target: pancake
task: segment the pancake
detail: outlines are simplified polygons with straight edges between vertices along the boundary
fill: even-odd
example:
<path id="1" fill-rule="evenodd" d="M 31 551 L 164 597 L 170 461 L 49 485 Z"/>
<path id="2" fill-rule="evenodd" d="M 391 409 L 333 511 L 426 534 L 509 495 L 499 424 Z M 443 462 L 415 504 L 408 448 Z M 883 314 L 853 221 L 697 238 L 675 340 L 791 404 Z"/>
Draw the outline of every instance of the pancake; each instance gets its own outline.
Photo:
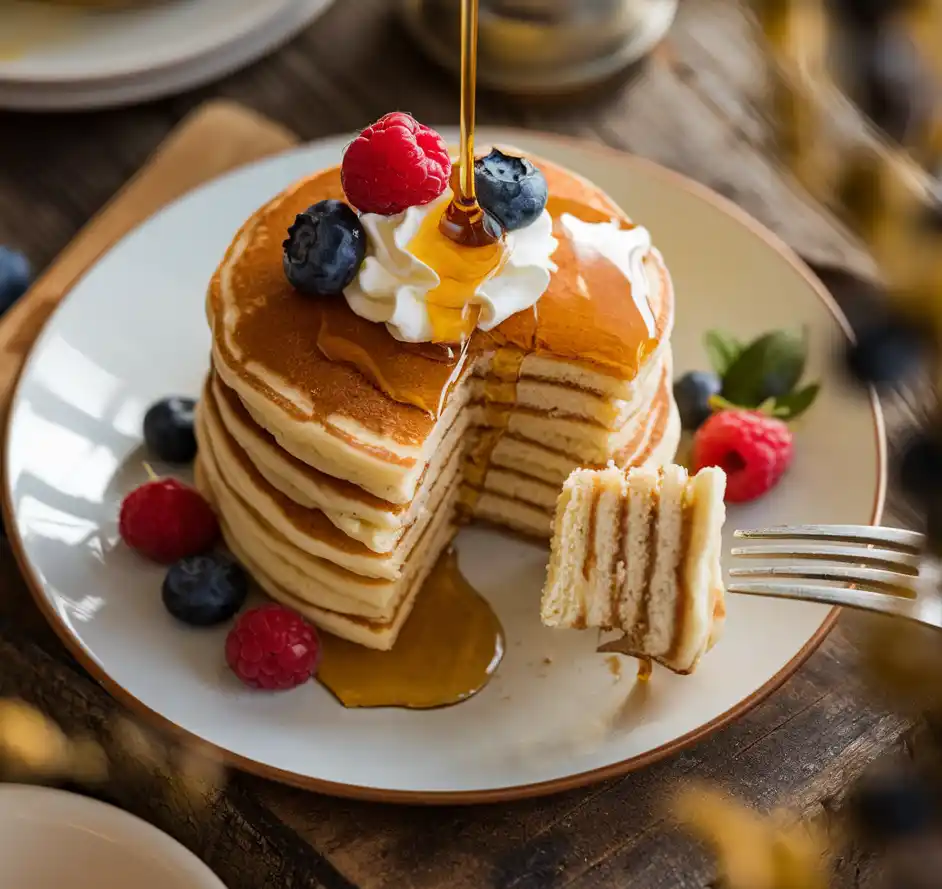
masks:
<path id="1" fill-rule="evenodd" d="M 550 285 L 535 307 L 512 316 L 486 333 L 477 329 L 462 346 L 398 342 L 383 326 L 356 316 L 343 299 L 300 296 L 283 277 L 281 244 L 297 213 L 323 199 L 343 199 L 338 167 L 321 171 L 289 188 L 258 211 L 241 227 L 210 283 L 205 307 L 212 332 L 212 366 L 198 415 L 200 484 L 218 508 L 227 543 L 274 598 L 294 604 L 323 628 L 370 647 L 391 647 L 422 581 L 451 536 L 456 517 L 483 519 L 541 539 L 549 538 L 559 486 L 577 467 L 658 466 L 672 459 L 680 433 L 672 392 L 670 339 L 675 301 L 670 276 L 660 254 L 652 248 L 643 262 L 649 296 L 639 303 L 621 268 L 575 239 L 573 222 L 633 224 L 599 188 L 553 163 L 535 160 L 547 176 L 557 246 Z"/>
<path id="2" fill-rule="evenodd" d="M 716 642 L 726 615 L 720 558 L 724 518 L 725 473 L 719 468 L 705 468 L 691 478 L 683 467 L 671 465 L 658 469 L 577 470 L 567 479 L 559 498 L 548 573 L 541 606 L 542 623 L 552 627 L 622 631 L 622 639 L 605 646 L 609 650 L 655 660 L 681 675 L 693 672 L 701 656 Z"/>
<path id="3" fill-rule="evenodd" d="M 560 487 L 558 483 L 535 482 L 532 475 L 522 472 L 502 470 L 499 466 L 493 466 L 488 472 L 484 485 L 472 500 L 471 512 L 473 516 L 497 525 L 501 525 L 528 536 L 545 539 L 551 536 Z M 675 407 L 671 404 L 666 412 L 664 433 L 662 437 L 648 440 L 631 465 L 647 468 L 657 467 L 670 463 L 674 457 L 681 432 L 680 419 Z"/>
<path id="4" fill-rule="evenodd" d="M 431 505 L 427 503 L 431 485 L 444 472 L 456 475 L 469 418 L 464 416 L 454 423 L 430 463 L 426 474 L 429 484 L 422 485 L 408 508 L 382 501 L 346 482 L 339 482 L 298 461 L 279 448 L 251 419 L 234 394 L 215 379 L 204 390 L 207 445 L 219 455 L 218 442 L 224 442 L 230 455 L 238 455 L 238 474 L 251 477 L 242 485 L 260 493 L 281 513 L 289 512 L 311 525 L 304 531 L 318 538 L 331 540 L 350 550 L 347 538 L 380 555 L 389 553 L 397 548 L 407 532 Z M 307 510 L 319 518 L 307 519 Z"/>
<path id="5" fill-rule="evenodd" d="M 197 414 L 196 430 L 201 449 L 205 451 L 228 490 L 235 494 L 294 547 L 302 553 L 323 559 L 367 577 L 395 579 L 400 576 L 403 562 L 441 504 L 445 491 L 457 485 L 462 454 L 457 449 L 450 455 L 444 470 L 431 479 L 427 499 L 428 508 L 421 510 L 416 520 L 406 528 L 393 547 L 388 552 L 377 552 L 339 530 L 320 510 L 301 506 L 274 487 L 262 476 L 221 424 L 210 393 L 205 393 Z"/>
<path id="6" fill-rule="evenodd" d="M 409 572 L 394 583 L 380 581 L 374 583 L 378 595 L 385 603 L 381 610 L 389 617 L 371 617 L 349 611 L 350 599 L 344 595 L 340 601 L 343 612 L 328 607 L 338 601 L 328 596 L 323 596 L 323 589 L 315 577 L 296 592 L 288 589 L 270 573 L 278 559 L 264 556 L 264 550 L 256 551 L 263 555 L 258 560 L 249 552 L 254 531 L 233 527 L 228 520 L 231 514 L 219 501 L 206 468 L 206 460 L 201 455 L 196 462 L 195 480 L 198 489 L 222 516 L 220 523 L 224 541 L 232 553 L 250 573 L 261 588 L 273 599 L 297 611 L 322 629 L 360 645 L 379 650 L 391 649 L 412 608 L 416 596 L 437 558 L 414 559 Z M 442 510 L 431 528 L 422 547 L 429 552 L 440 553 L 453 537 L 454 529 L 448 521 L 448 510 Z"/>

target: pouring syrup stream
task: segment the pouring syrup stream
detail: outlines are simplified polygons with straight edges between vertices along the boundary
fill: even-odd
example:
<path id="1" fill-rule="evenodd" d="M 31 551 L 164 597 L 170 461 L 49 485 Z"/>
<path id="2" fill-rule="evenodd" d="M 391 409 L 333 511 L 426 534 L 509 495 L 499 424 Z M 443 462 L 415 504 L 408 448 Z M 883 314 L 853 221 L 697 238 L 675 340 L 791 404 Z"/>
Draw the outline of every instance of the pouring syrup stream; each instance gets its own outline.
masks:
<path id="1" fill-rule="evenodd" d="M 440 231 L 449 239 L 463 246 L 482 247 L 500 242 L 502 235 L 499 225 L 480 207 L 476 197 L 474 167 L 474 142 L 476 99 L 476 83 L 479 0 L 461 0 L 461 96 L 460 119 L 460 152 L 458 169 L 453 172 L 454 197 L 441 218 Z"/>
<path id="2" fill-rule="evenodd" d="M 496 672 L 505 651 L 502 625 L 488 602 L 462 576 L 454 550 L 444 551 L 423 584 L 416 603 L 394 647 L 388 651 L 371 650 L 327 634 L 322 635 L 323 657 L 318 679 L 346 707 L 425 709 L 459 704 L 485 687 Z M 452 178 L 454 197 L 438 221 L 431 214 L 410 243 L 411 254 L 437 270 L 442 282 L 426 296 L 434 343 L 456 344 L 460 350 L 467 347 L 478 318 L 478 307 L 470 305 L 469 298 L 477 284 L 499 267 L 505 253 L 501 227 L 480 207 L 475 194 L 474 163 L 475 92 L 478 0 L 462 0 L 461 158 Z M 384 378 L 373 370 L 369 379 Z M 513 369 L 514 387 L 518 364 Z"/>
<path id="3" fill-rule="evenodd" d="M 500 224 L 481 207 L 476 197 L 474 159 L 475 91 L 478 15 L 478 0 L 462 0 L 461 144 L 459 162 L 452 170 L 452 199 L 440 216 L 429 215 L 409 244 L 409 249 L 414 257 L 436 271 L 441 284 L 426 294 L 426 303 L 432 330 L 432 342 L 466 346 L 477 324 L 481 308 L 472 301 L 476 288 L 499 269 L 507 256 L 506 244 Z"/>

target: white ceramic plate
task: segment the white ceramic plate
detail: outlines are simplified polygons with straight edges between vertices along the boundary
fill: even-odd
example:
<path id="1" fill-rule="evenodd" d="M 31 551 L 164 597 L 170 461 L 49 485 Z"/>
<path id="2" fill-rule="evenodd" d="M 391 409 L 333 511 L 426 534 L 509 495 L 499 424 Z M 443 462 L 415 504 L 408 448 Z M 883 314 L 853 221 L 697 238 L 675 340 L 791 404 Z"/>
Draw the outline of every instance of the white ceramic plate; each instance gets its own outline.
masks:
<path id="1" fill-rule="evenodd" d="M 79 13 L 66 9 L 50 11 L 30 2 L 0 9 L 0 27 L 6 15 L 16 15 L 25 35 L 51 15 L 64 21 L 58 28 L 50 23 L 48 39 L 23 42 L 23 52 L 5 58 L 0 50 L 0 108 L 37 111 L 80 110 L 140 102 L 190 89 L 228 74 L 264 56 L 295 35 L 329 7 L 331 0 L 178 0 L 150 8 L 111 13 Z M 29 18 L 43 19 L 30 24 Z"/>
<path id="2" fill-rule="evenodd" d="M 9 520 L 23 566 L 41 606 L 81 662 L 129 706 L 218 747 L 228 760 L 249 770 L 323 791 L 385 800 L 477 802 L 550 792 L 618 774 L 677 750 L 749 708 L 786 678 L 822 638 L 831 618 L 823 606 L 739 597 L 730 602 L 726 637 L 689 679 L 658 670 L 645 696 L 634 695 L 631 662 L 616 679 L 606 658 L 595 655 L 595 635 L 541 628 L 538 609 L 547 549 L 480 527 L 462 531 L 457 540 L 461 566 L 473 585 L 493 603 L 508 633 L 508 653 L 493 683 L 474 699 L 453 708 L 421 713 L 392 710 L 346 711 L 315 683 L 284 695 L 254 694 L 240 687 L 223 666 L 224 631 L 188 631 L 173 622 L 160 603 L 161 568 L 146 565 L 118 543 L 116 516 L 121 496 L 146 477 L 139 448 L 141 419 L 149 403 L 169 393 L 199 393 L 210 347 L 203 306 L 206 284 L 236 229 L 254 209 L 296 178 L 337 161 L 346 138 L 336 138 L 266 160 L 202 187 L 156 216 L 107 254 L 69 295 L 43 332 L 23 373 L 12 410 L 6 452 Z M 811 338 L 810 373 L 824 381 L 820 399 L 799 426 L 795 464 L 777 490 L 751 506 L 729 510 L 727 545 L 734 528 L 793 522 L 872 522 L 881 514 L 885 465 L 882 422 L 874 402 L 843 386 L 834 368 L 843 333 L 831 300 L 787 249 L 730 204 L 675 174 L 617 152 L 537 134 L 491 131 L 478 141 L 512 142 L 591 176 L 652 232 L 676 278 L 677 321 L 674 345 L 678 372 L 707 365 L 700 339 L 713 326 L 747 336 L 783 326 L 807 325 Z"/>
<path id="3" fill-rule="evenodd" d="M 125 889 L 226 889 L 206 866 L 175 840 L 143 821 L 109 805 L 77 795 L 44 788 L 2 784 L 0 793 L 0 889 Z"/>

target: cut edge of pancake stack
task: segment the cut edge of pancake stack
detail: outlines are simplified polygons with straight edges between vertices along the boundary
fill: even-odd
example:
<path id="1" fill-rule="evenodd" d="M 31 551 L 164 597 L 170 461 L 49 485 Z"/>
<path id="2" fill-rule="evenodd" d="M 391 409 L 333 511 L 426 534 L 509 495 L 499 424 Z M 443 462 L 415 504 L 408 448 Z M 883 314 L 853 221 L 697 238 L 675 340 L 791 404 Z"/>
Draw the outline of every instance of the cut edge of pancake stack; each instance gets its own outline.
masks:
<path id="1" fill-rule="evenodd" d="M 576 470 L 567 480 L 558 501 L 550 562 L 541 607 L 543 624 L 559 628 L 619 630 L 624 638 L 607 645 L 605 649 L 656 661 L 677 673 L 689 674 L 720 636 L 725 616 L 725 596 L 721 565 L 721 532 L 725 517 L 725 474 L 720 468 L 704 468 L 691 478 L 682 466 L 670 465 L 659 468 Z"/>
<path id="2" fill-rule="evenodd" d="M 493 366 L 495 350 L 482 350 L 458 370 L 441 415 L 418 435 L 382 437 L 338 411 L 314 421 L 304 415 L 305 397 L 257 367 L 247 374 L 253 356 L 238 353 L 226 336 L 231 317 L 228 293 L 253 281 L 238 264 L 256 242 L 270 241 L 275 234 L 258 222 L 282 213 L 281 206 L 301 189 L 300 183 L 261 209 L 240 230 L 211 284 L 206 307 L 214 336 L 212 367 L 197 414 L 197 485 L 218 511 L 226 543 L 271 597 L 291 607 L 327 631 L 374 649 L 391 649 L 430 570 L 452 537 L 459 501 L 473 516 L 531 535 L 549 537 L 560 485 L 578 466 L 659 466 L 673 459 L 681 428 L 671 389 L 670 331 L 673 317 L 673 293 L 669 275 L 657 250 L 651 250 L 644 266 L 653 286 L 651 308 L 659 319 L 660 343 L 631 380 L 542 351 L 526 354 L 510 382 Z M 346 376 L 362 397 L 375 400 L 383 394 L 347 369 L 318 356 L 311 360 Z M 399 404 L 403 415 L 415 409 Z"/>
<path id="3" fill-rule="evenodd" d="M 593 389 L 592 372 L 580 376 L 573 365 L 539 356 L 537 375 L 529 376 L 528 358 L 524 360 L 516 390 L 517 400 L 492 449 L 487 437 L 490 430 L 486 394 L 489 386 L 486 367 L 475 367 L 471 404 L 472 424 L 484 430 L 481 440 L 488 449 L 488 466 L 482 483 L 474 484 L 475 472 L 467 474 L 462 496 L 475 517 L 536 537 L 549 537 L 561 485 L 576 467 L 601 467 L 612 461 L 620 466 L 659 465 L 672 461 L 680 438 L 680 421 L 672 394 L 672 362 L 669 348 L 664 348 L 643 367 L 632 400 L 622 400 Z M 472 443 L 470 458 L 475 456 Z"/>

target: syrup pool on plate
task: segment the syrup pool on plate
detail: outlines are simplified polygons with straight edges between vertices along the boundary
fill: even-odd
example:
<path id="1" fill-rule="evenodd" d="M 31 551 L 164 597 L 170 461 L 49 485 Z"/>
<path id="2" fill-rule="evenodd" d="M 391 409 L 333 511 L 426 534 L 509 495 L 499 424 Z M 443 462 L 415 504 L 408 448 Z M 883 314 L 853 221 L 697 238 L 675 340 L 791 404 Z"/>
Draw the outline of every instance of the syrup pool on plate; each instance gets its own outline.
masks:
<path id="1" fill-rule="evenodd" d="M 435 342 L 464 342 L 476 327 L 480 309 L 470 304 L 478 286 L 501 269 L 507 253 L 506 239 L 498 224 L 478 204 L 475 186 L 474 147 L 478 21 L 478 0 L 461 0 L 461 98 L 460 121 L 461 138 L 459 162 L 452 175 L 453 197 L 440 217 L 428 216 L 409 247 L 415 257 L 436 271 L 442 280 L 426 297 Z"/>
<path id="2" fill-rule="evenodd" d="M 485 687 L 498 668 L 505 649 L 503 629 L 491 606 L 468 582 L 459 571 L 456 551 L 449 549 L 440 556 L 420 591 L 413 611 L 406 622 L 394 647 L 389 651 L 372 650 L 327 634 L 322 635 L 323 654 L 318 676 L 320 682 L 332 692 L 346 708 L 397 707 L 411 709 L 426 709 L 452 705 L 467 699 Z"/>

